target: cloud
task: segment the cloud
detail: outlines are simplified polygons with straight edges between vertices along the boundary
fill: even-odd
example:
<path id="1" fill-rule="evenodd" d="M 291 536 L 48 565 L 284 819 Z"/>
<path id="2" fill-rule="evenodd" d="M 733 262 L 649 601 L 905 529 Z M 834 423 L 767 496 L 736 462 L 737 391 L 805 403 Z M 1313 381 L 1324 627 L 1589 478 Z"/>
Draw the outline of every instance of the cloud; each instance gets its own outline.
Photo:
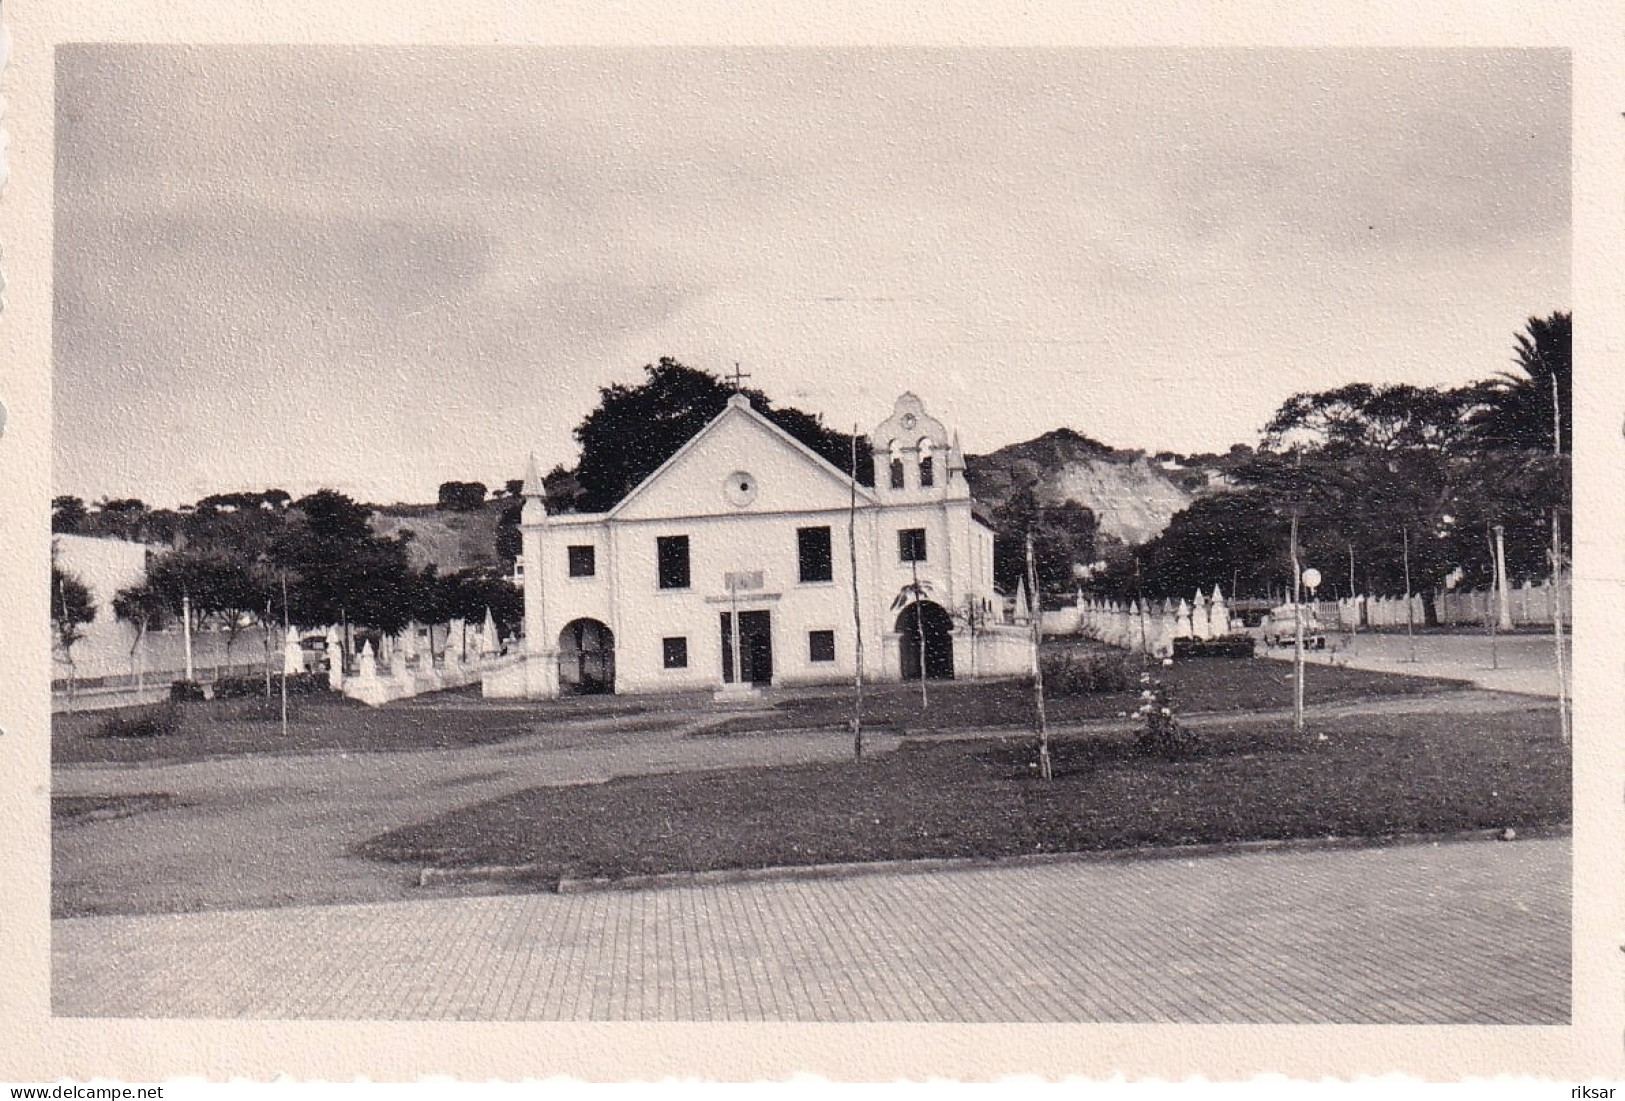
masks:
<path id="1" fill-rule="evenodd" d="M 902 388 L 918 390 L 982 451 L 1064 423 L 1119 445 L 1200 449 L 1249 438 L 1287 393 L 1356 379 L 1455 382 L 1499 371 L 1524 317 L 1568 305 L 1569 75 L 1562 51 L 640 50 L 67 46 L 58 52 L 56 459 L 60 491 L 177 497 L 182 479 L 215 488 L 328 478 L 402 497 L 427 495 L 445 477 L 511 478 L 533 447 L 549 463 L 573 458 L 569 431 L 605 385 L 668 353 L 720 370 L 742 360 L 762 384 L 841 424 L 879 420 Z M 232 441 L 200 468 L 197 439 Z"/>

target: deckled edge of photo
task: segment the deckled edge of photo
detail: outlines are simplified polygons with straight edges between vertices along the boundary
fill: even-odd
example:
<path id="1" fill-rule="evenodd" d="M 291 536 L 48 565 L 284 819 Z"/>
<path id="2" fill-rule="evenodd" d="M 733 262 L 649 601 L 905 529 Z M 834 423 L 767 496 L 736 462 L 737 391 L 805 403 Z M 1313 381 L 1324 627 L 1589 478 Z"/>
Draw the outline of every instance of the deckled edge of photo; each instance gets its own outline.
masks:
<path id="1" fill-rule="evenodd" d="M 776 2 L 743 8 L 693 4 L 674 17 L 656 0 L 601 6 L 573 0 L 528 9 L 494 0 L 449 5 L 428 0 L 301 0 L 228 9 L 216 0 L 28 0 L 5 8 L 13 49 L 4 73 L 9 174 L 0 205 L 8 304 L 0 320 L 0 394 L 11 414 L 0 446 L 0 622 L 7 658 L 0 680 L 0 936 L 6 956 L 0 991 L 0 1078 L 18 1082 L 175 1079 L 414 1080 L 435 1075 L 470 1080 L 786 1080 L 798 1075 L 851 1080 L 988 1080 L 1011 1076 L 1236 1080 L 1274 1073 L 1303 1081 L 1396 1075 L 1427 1079 L 1533 1077 L 1572 1083 L 1625 1076 L 1625 993 L 1620 895 L 1622 650 L 1625 628 L 1621 468 L 1625 386 L 1620 368 L 1625 140 L 1625 85 L 1618 4 L 1451 3 L 1147 3 L 1122 16 L 1110 5 L 954 3 L 920 7 Z M 895 44 L 1569 46 L 1574 57 L 1573 303 L 1580 315 L 1575 477 L 1575 732 L 1574 1023 L 1566 1027 L 636 1024 L 120 1020 L 52 1018 L 49 989 L 49 649 L 46 608 L 50 483 L 52 141 L 55 44 L 100 41 L 433 44 Z"/>

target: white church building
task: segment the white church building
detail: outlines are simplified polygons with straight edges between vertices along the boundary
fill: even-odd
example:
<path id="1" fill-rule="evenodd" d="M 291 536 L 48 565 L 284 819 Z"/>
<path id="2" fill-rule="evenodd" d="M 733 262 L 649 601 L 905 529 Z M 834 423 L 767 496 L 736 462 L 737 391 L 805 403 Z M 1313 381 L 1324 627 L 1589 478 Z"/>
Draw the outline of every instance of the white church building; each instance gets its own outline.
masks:
<path id="1" fill-rule="evenodd" d="M 907 392 L 871 435 L 875 488 L 860 485 L 734 395 L 724 410 L 607 513 L 545 515 L 541 478 L 532 459 L 522 519 L 525 632 L 522 653 L 483 678 L 486 696 L 544 698 L 583 692 L 629 693 L 851 682 L 860 630 L 866 681 L 1027 674 L 1034 658 L 1030 629 L 999 623 L 1003 604 L 994 587 L 993 531 L 973 514 L 960 443 Z M 855 551 L 857 600 L 852 584 Z"/>

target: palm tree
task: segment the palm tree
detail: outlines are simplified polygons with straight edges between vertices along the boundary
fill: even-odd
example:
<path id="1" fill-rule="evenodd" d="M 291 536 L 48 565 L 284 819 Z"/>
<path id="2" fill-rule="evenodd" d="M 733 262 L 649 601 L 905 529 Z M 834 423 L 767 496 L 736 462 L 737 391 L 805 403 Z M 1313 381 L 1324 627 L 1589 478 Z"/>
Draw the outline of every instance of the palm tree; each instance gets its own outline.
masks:
<path id="1" fill-rule="evenodd" d="M 925 626 L 921 614 L 921 604 L 930 599 L 932 587 L 929 582 L 919 580 L 916 563 L 911 563 L 913 570 L 911 582 L 903 586 L 892 603 L 892 611 L 912 607 L 914 614 L 913 623 L 917 636 L 920 684 L 922 708 L 927 707 Z"/>
<path id="2" fill-rule="evenodd" d="M 1530 317 L 1525 331 L 1517 334 L 1514 362 L 1519 370 L 1501 372 L 1485 385 L 1485 403 L 1471 419 L 1479 438 L 1492 449 L 1551 451 L 1553 439 L 1553 380 L 1561 407 L 1561 452 L 1570 453 L 1572 441 L 1571 368 L 1571 313 L 1558 311 L 1546 318 Z"/>

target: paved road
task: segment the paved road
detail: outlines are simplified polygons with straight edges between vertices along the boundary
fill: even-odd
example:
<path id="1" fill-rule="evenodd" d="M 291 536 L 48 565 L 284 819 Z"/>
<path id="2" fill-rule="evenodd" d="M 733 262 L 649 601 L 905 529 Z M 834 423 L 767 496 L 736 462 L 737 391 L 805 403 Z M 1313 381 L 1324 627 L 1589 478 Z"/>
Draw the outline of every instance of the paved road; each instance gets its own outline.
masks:
<path id="1" fill-rule="evenodd" d="M 53 1009 L 59 1016 L 609 1020 L 1565 1023 L 1570 1013 L 1570 846 L 1566 838 L 1065 863 L 570 895 L 505 896 L 396 903 L 68 919 L 53 922 Z"/>
<path id="2" fill-rule="evenodd" d="M 1485 689 L 1557 697 L 1558 685 L 1553 641 L 1550 635 L 1502 635 L 1493 642 L 1487 634 L 1423 634 L 1415 638 L 1415 661 L 1411 660 L 1411 641 L 1403 634 L 1362 633 L 1354 637 L 1334 634 L 1328 635 L 1328 650 L 1309 652 L 1310 673 L 1306 682 L 1312 686 L 1312 666 L 1333 662 L 1367 670 L 1468 680 Z M 1259 653 L 1282 660 L 1292 661 L 1292 647 L 1260 648 Z"/>

